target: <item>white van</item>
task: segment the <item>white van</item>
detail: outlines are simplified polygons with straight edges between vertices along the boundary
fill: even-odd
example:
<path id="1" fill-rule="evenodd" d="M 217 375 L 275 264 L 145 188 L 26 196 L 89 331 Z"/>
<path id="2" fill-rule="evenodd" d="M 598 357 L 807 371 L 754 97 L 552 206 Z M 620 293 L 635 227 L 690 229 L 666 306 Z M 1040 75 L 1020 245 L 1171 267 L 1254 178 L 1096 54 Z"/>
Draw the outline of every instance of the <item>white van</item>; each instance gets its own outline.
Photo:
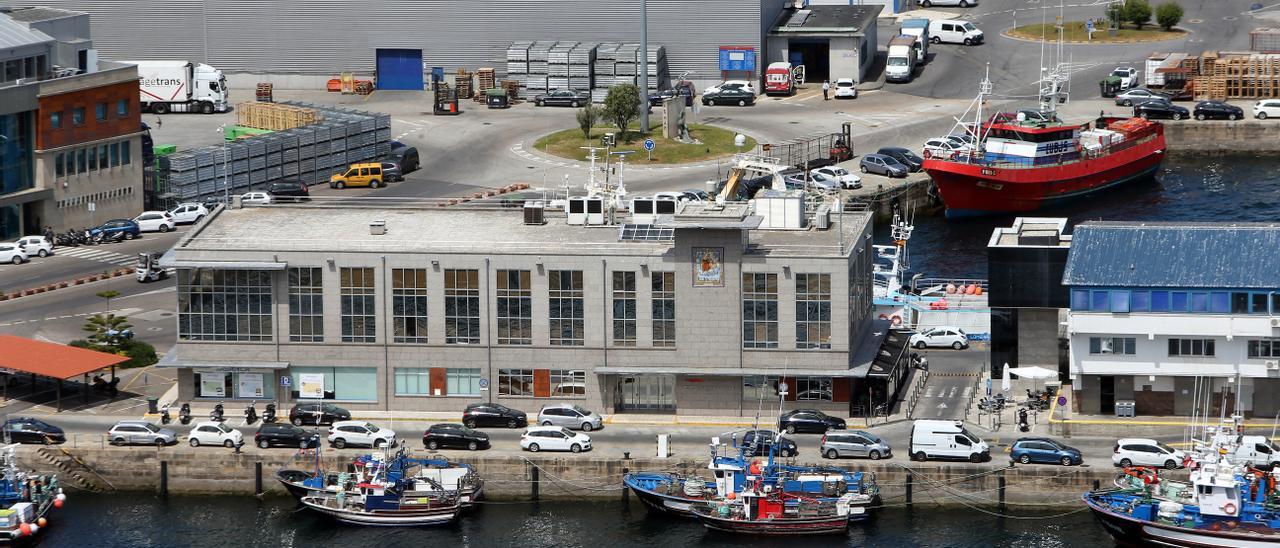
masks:
<path id="1" fill-rule="evenodd" d="M 981 44 L 985 38 L 983 32 L 970 22 L 958 20 L 935 20 L 930 22 L 929 31 L 931 42 L 935 44 L 944 42 L 953 43 L 962 43 L 967 46 Z"/>
<path id="2" fill-rule="evenodd" d="M 927 460 L 932 458 L 951 459 L 966 459 L 974 463 L 990 460 L 989 445 L 980 438 L 966 430 L 961 421 L 937 420 L 915 420 L 912 427 L 909 450 L 909 456 L 915 460 Z"/>
<path id="3" fill-rule="evenodd" d="M 1238 464 L 1247 464 L 1259 468 L 1273 468 L 1280 464 L 1280 449 L 1265 436 L 1252 435 L 1240 436 L 1239 445 L 1233 454 L 1228 456 L 1229 461 Z"/>

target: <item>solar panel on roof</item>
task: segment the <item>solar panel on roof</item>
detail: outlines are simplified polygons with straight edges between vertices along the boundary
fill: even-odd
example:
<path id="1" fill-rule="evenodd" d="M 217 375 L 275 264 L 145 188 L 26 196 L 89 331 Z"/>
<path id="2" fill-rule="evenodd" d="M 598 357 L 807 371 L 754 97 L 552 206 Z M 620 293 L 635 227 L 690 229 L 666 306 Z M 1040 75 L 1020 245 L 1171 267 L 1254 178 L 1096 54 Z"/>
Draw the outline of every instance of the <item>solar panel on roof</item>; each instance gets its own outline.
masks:
<path id="1" fill-rule="evenodd" d="M 670 227 L 658 227 L 648 224 L 625 224 L 620 227 L 619 241 L 674 241 L 674 229 Z"/>

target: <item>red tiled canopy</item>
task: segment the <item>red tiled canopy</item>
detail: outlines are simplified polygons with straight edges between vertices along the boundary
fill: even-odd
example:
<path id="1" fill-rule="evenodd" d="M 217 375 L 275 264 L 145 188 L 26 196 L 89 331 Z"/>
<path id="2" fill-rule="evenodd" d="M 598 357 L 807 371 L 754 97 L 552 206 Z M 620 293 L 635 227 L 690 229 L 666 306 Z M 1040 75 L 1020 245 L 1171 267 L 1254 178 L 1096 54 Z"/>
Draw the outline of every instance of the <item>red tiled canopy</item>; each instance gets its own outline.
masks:
<path id="1" fill-rule="evenodd" d="M 67 380 L 114 365 L 128 361 L 131 358 L 96 351 L 9 335 L 0 335 L 0 367 L 60 379 Z"/>

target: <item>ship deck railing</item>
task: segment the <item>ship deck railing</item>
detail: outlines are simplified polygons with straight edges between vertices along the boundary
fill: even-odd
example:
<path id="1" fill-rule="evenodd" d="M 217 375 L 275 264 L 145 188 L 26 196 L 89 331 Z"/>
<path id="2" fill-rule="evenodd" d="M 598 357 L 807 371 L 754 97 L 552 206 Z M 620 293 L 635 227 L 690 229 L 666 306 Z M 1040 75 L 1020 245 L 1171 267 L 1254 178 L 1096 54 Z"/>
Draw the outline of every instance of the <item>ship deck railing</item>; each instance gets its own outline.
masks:
<path id="1" fill-rule="evenodd" d="M 984 167 L 1004 169 L 1027 169 L 1064 166 L 1097 159 L 1146 143 L 1155 138 L 1156 132 L 1154 128 L 1147 128 L 1126 139 L 1095 150 L 1083 149 L 1076 151 L 1063 153 L 1056 156 L 1053 161 L 1043 161 L 1036 158 L 987 160 L 980 151 L 957 152 L 948 158 L 935 157 L 934 160 L 962 164 L 975 165 Z"/>

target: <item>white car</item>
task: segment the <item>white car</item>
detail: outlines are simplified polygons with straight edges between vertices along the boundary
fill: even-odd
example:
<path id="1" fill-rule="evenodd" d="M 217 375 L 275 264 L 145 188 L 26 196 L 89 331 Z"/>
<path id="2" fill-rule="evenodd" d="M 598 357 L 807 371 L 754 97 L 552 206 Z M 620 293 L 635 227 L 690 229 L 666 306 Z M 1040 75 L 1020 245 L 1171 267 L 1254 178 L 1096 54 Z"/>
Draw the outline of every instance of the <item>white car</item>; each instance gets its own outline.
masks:
<path id="1" fill-rule="evenodd" d="M 927 347 L 950 347 L 956 350 L 962 350 L 969 346 L 967 334 L 959 328 L 947 326 L 939 326 L 912 335 L 909 340 L 909 345 L 918 349 L 923 349 Z"/>
<path id="2" fill-rule="evenodd" d="M 589 436 L 583 433 L 576 433 L 561 426 L 534 426 L 527 429 L 523 434 L 520 441 L 521 448 L 533 452 L 537 452 L 543 450 L 580 452 L 591 450 L 591 441 Z"/>
<path id="3" fill-rule="evenodd" d="M 1183 451 L 1172 448 L 1153 439 L 1135 438 L 1125 438 L 1117 441 L 1113 450 L 1113 464 L 1120 467 L 1139 466 L 1150 466 L 1161 467 L 1171 470 L 1182 467 L 1186 455 Z"/>
<path id="4" fill-rule="evenodd" d="M 194 203 L 180 203 L 169 211 L 175 222 L 180 224 L 197 223 L 210 213 L 204 204 Z"/>
<path id="5" fill-rule="evenodd" d="M 1111 75 L 1120 79 L 1121 90 L 1127 90 L 1137 85 L 1138 77 L 1137 69 L 1130 67 L 1117 67 L 1112 71 Z"/>
<path id="6" fill-rule="evenodd" d="M 10 262 L 16 265 L 20 264 L 29 260 L 28 254 L 19 246 L 15 243 L 0 243 L 0 263 L 5 262 Z"/>
<path id="7" fill-rule="evenodd" d="M 934 156 L 938 156 L 946 158 L 957 152 L 968 152 L 974 149 L 970 145 L 957 139 L 952 139 L 951 136 L 930 139 L 926 142 L 923 148 L 923 157 L 928 158 Z"/>
<path id="8" fill-rule="evenodd" d="M 852 78 L 841 78 L 836 80 L 834 91 L 834 97 L 838 99 L 843 98 L 857 98 L 857 93 L 856 84 Z"/>
<path id="9" fill-rule="evenodd" d="M 728 80 L 705 89 L 703 93 L 704 95 L 708 93 L 715 93 L 723 89 L 733 88 L 737 87 L 742 88 L 754 94 L 754 89 L 750 81 L 743 80 Z"/>
<path id="10" fill-rule="evenodd" d="M 28 256 L 35 255 L 41 257 L 45 257 L 53 253 L 53 243 L 41 236 L 26 236 L 14 242 L 17 246 L 21 248 L 26 252 Z"/>
<path id="11" fill-rule="evenodd" d="M 243 444 L 243 434 L 239 431 L 231 428 L 222 422 L 214 421 L 198 422 L 188 435 L 189 443 L 192 447 L 198 447 L 202 445 L 215 446 L 220 445 L 229 448 Z"/>
<path id="12" fill-rule="evenodd" d="M 145 232 L 159 232 L 164 233 L 174 229 L 176 225 L 174 217 L 167 211 L 146 211 L 133 219 L 139 226 L 140 231 Z"/>
<path id="13" fill-rule="evenodd" d="M 272 203 L 271 195 L 265 192 L 249 192 L 241 195 L 241 205 L 268 205 Z"/>
<path id="14" fill-rule="evenodd" d="M 842 168 L 834 166 L 828 166 L 815 169 L 812 173 L 817 173 L 838 180 L 841 188 L 846 189 L 858 189 L 862 186 L 860 177 Z"/>
<path id="15" fill-rule="evenodd" d="M 396 433 L 389 429 L 385 429 L 364 421 L 356 421 L 338 421 L 331 425 L 327 439 L 334 448 L 343 448 L 350 445 L 368 446 L 373 448 L 390 447 L 396 445 Z"/>
<path id="16" fill-rule="evenodd" d="M 801 189 L 805 188 L 822 191 L 822 190 L 833 191 L 839 189 L 839 182 L 836 178 L 813 171 L 811 171 L 807 176 L 803 173 L 796 173 L 783 177 L 788 188 L 795 189 Z"/>
<path id="17" fill-rule="evenodd" d="M 1253 113 L 1256 119 L 1265 119 L 1271 117 L 1280 117 L 1280 100 L 1272 99 L 1265 99 L 1256 102 L 1253 108 Z"/>
<path id="18" fill-rule="evenodd" d="M 979 2 L 978 0 L 923 0 L 919 3 L 921 7 L 928 8 L 934 6 L 957 6 L 962 7 L 977 6 Z"/>

